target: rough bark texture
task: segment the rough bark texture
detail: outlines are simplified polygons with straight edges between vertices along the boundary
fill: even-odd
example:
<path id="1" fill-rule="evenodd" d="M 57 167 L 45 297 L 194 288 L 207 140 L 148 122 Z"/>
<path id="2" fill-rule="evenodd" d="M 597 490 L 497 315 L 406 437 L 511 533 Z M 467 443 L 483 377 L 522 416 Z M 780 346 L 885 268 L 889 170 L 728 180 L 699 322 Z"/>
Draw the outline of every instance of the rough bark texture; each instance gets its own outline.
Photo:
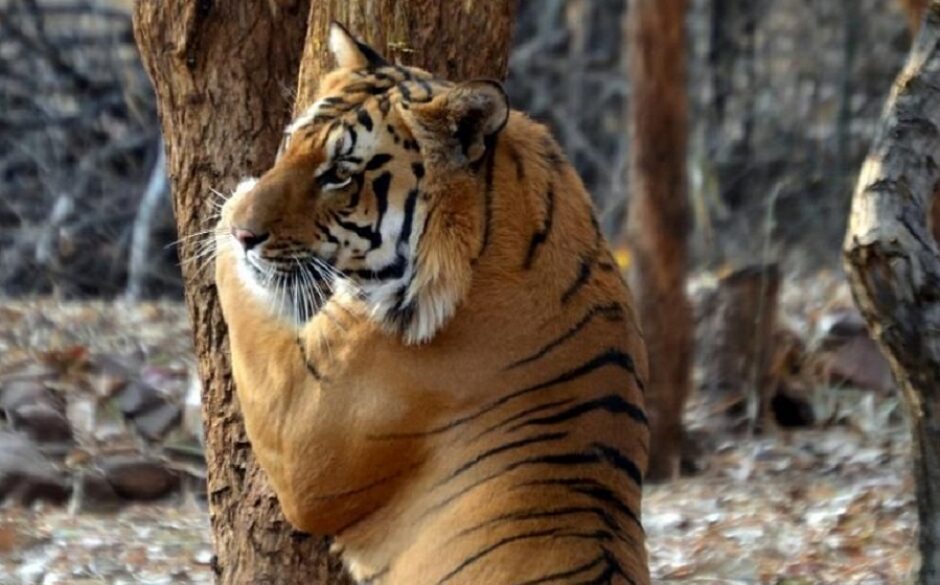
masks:
<path id="1" fill-rule="evenodd" d="M 300 109 L 310 102 L 316 89 L 316 82 L 332 65 L 326 46 L 326 34 L 330 21 L 337 20 L 390 60 L 421 67 L 444 78 L 456 81 L 484 77 L 504 80 L 507 72 L 512 22 L 516 4 L 513 0 L 442 1 L 438 0 L 326 0 L 316 3 L 317 10 L 311 10 L 302 68 L 299 81 L 297 105 Z"/>
<path id="2" fill-rule="evenodd" d="M 649 478 L 664 479 L 677 475 L 682 429 L 682 410 L 689 391 L 692 338 L 691 309 L 685 291 L 687 264 L 687 234 L 690 228 L 690 214 L 687 198 L 685 172 L 687 121 L 687 103 L 685 76 L 684 0 L 632 0 L 629 5 L 626 28 L 632 91 L 629 114 L 631 122 L 630 168 L 632 189 L 628 219 L 627 232 L 635 258 L 631 279 L 650 357 L 651 379 L 647 389 L 647 398 L 651 419 L 651 452 Z"/>
<path id="3" fill-rule="evenodd" d="M 928 229 L 927 216 L 940 174 L 940 53 L 940 1 L 932 0 L 924 25 L 887 102 L 879 131 L 861 172 L 855 192 L 844 252 L 846 266 L 855 299 L 875 338 L 887 356 L 907 406 L 913 438 L 914 464 L 920 525 L 919 543 L 923 564 L 918 582 L 925 585 L 940 583 L 940 445 L 940 265 L 937 246 Z"/>
<path id="4" fill-rule="evenodd" d="M 270 165 L 291 110 L 289 91 L 294 86 L 304 42 L 309 1 L 249 2 L 212 2 L 189 0 L 138 1 L 135 13 L 135 34 L 146 67 L 156 89 L 172 187 L 174 209 L 181 238 L 212 228 L 215 220 L 211 189 L 229 192 L 239 177 L 261 173 Z M 187 302 L 193 325 L 200 373 L 204 385 L 203 402 L 209 475 L 208 492 L 217 559 L 215 567 L 221 584 L 325 582 L 331 572 L 324 542 L 292 531 L 283 518 L 276 500 L 249 449 L 231 379 L 226 330 L 217 301 L 211 269 L 200 270 L 199 262 L 185 262 L 195 251 L 194 241 L 181 246 Z"/>
<path id="5" fill-rule="evenodd" d="M 265 2 L 213 2 L 209 0 L 138 0 L 135 11 L 135 34 L 146 68 L 156 88 L 178 228 L 181 239 L 211 229 L 215 223 L 212 189 L 229 192 L 240 177 L 262 174 L 272 163 L 283 129 L 291 116 L 293 88 L 298 87 L 297 109 L 306 106 L 329 59 L 326 47 L 327 24 L 335 19 L 404 62 L 417 64 L 454 79 L 482 76 L 502 78 L 506 71 L 514 2 L 507 0 L 444 3 L 417 0 L 410 2 L 336 0 L 311 4 L 309 0 L 269 0 Z M 181 249 L 187 302 L 193 325 L 199 368 L 204 387 L 203 398 L 209 478 L 209 504 L 217 558 L 215 565 L 219 584 L 346 583 L 338 561 L 327 554 L 327 541 L 295 532 L 284 520 L 275 498 L 250 451 L 232 383 L 225 323 L 221 317 L 211 270 L 187 259 L 193 257 L 199 238 L 185 239 Z"/>
<path id="6" fill-rule="evenodd" d="M 706 305 L 703 328 L 706 345 L 701 348 L 702 355 L 698 362 L 702 368 L 702 389 L 716 410 L 736 419 L 746 414 L 759 417 L 751 422 L 766 422 L 774 387 L 770 367 L 775 348 L 774 343 L 780 276 L 776 265 L 746 267 L 722 278 Z M 747 412 L 749 403 L 759 406 L 755 412 Z"/>

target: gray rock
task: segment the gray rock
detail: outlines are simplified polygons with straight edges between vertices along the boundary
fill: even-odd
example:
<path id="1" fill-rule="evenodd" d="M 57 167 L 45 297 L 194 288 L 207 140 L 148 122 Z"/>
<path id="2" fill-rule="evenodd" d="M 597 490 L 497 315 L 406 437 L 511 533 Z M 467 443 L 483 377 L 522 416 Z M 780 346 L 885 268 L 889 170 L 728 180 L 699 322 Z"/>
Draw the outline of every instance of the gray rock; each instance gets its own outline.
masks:
<path id="1" fill-rule="evenodd" d="M 22 431 L 36 441 L 43 443 L 70 443 L 73 437 L 71 426 L 65 414 L 65 402 L 56 393 L 46 388 L 40 381 L 13 381 L 5 386 L 0 394 L 0 406 L 15 429 Z"/>
<path id="2" fill-rule="evenodd" d="M 137 381 L 128 385 L 117 394 L 117 403 L 120 410 L 125 416 L 132 417 L 161 406 L 166 402 L 160 391 L 148 384 L 140 381 Z"/>
<path id="3" fill-rule="evenodd" d="M 136 500 L 150 500 L 159 498 L 174 492 L 179 487 L 180 479 L 177 473 L 169 469 L 159 460 L 139 455 L 114 455 L 100 462 L 100 466 L 106 479 L 117 494 L 124 498 Z"/>
<path id="4" fill-rule="evenodd" d="M 114 511 L 122 505 L 123 501 L 101 471 L 85 469 L 77 472 L 74 477 L 74 487 L 72 499 L 73 511 L 94 512 L 101 512 Z"/>
<path id="5" fill-rule="evenodd" d="M 157 441 L 163 439 L 170 430 L 179 425 L 182 415 L 181 407 L 175 404 L 167 403 L 163 403 L 162 405 L 138 415 L 133 418 L 133 422 L 141 435 L 150 440 Z"/>
<path id="6" fill-rule="evenodd" d="M 15 429 L 23 431 L 34 440 L 41 443 L 66 443 L 71 442 L 73 437 L 70 424 L 65 414 L 55 409 L 47 403 L 35 403 L 21 406 L 10 414 L 10 419 Z"/>
<path id="7" fill-rule="evenodd" d="M 10 501 L 25 505 L 29 505 L 38 500 L 52 501 L 58 503 L 64 502 L 69 497 L 70 489 L 62 474 L 40 451 L 26 436 L 17 433 L 0 432 L 0 501 Z"/>
<path id="8" fill-rule="evenodd" d="M 21 406 L 43 402 L 47 402 L 54 401 L 54 396 L 50 390 L 48 390 L 44 384 L 35 380 L 15 380 L 5 384 L 0 391 L 0 406 L 7 414 L 7 416 Z"/>

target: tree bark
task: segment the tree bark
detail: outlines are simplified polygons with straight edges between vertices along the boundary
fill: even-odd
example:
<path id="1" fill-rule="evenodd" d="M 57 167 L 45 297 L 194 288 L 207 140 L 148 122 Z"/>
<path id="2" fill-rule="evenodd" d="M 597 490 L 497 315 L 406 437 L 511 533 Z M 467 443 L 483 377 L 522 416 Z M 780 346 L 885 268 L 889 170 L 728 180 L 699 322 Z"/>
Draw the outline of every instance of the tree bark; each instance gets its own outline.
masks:
<path id="1" fill-rule="evenodd" d="M 364 40 L 389 60 L 421 67 L 445 79 L 462 80 L 485 77 L 503 80 L 507 74 L 512 25 L 516 2 L 509 0 L 480 0 L 473 2 L 429 0 L 326 0 L 316 3 L 317 9 L 310 11 L 307 40 L 299 80 L 297 105 L 300 110 L 312 101 L 318 79 L 333 66 L 326 45 L 328 26 L 333 19 L 344 24 L 350 31 Z"/>
<path id="2" fill-rule="evenodd" d="M 908 18 L 908 24 L 912 35 L 916 35 L 921 25 L 929 0 L 899 0 Z"/>
<path id="3" fill-rule="evenodd" d="M 749 427 L 764 425 L 770 421 L 770 406 L 774 388 L 771 363 L 775 351 L 774 336 L 776 329 L 780 276 L 778 266 L 772 264 L 748 266 L 721 279 L 705 306 L 707 310 L 702 327 L 708 343 L 697 360 L 702 370 L 701 391 L 709 401 L 712 410 L 724 414 L 732 423 L 747 422 Z M 755 409 L 748 409 L 748 405 L 756 405 Z"/>
<path id="4" fill-rule="evenodd" d="M 691 222 L 686 190 L 685 166 L 687 131 L 687 98 L 685 84 L 685 0 L 631 0 L 627 15 L 628 61 L 633 90 L 629 102 L 629 116 L 631 123 L 630 173 L 632 190 L 626 231 L 635 257 L 631 277 L 650 357 L 651 378 L 647 390 L 651 427 L 650 479 L 667 479 L 677 475 L 682 431 L 682 412 L 689 391 L 692 344 L 692 313 L 685 291 L 687 264 L 687 236 Z"/>
<path id="5" fill-rule="evenodd" d="M 885 108 L 879 129 L 856 186 L 844 249 L 844 259 L 854 297 L 872 333 L 889 360 L 906 404 L 913 441 L 913 454 L 920 527 L 919 546 L 923 562 L 918 582 L 925 585 L 940 582 L 940 389 L 940 255 L 928 228 L 927 217 L 940 175 L 940 47 L 940 0 L 931 0 L 925 20 L 906 65 L 896 81 Z"/>
<path id="6" fill-rule="evenodd" d="M 291 118 L 293 88 L 297 87 L 297 110 L 309 104 L 319 78 L 330 64 L 325 40 L 329 21 L 338 20 L 392 58 L 419 65 L 452 79 L 486 76 L 502 78 L 506 71 L 514 1 L 490 0 L 470 4 L 462 2 L 338 0 L 311 4 L 310 0 L 269 0 L 265 2 L 213 2 L 209 0 L 138 0 L 135 9 L 135 35 L 145 66 L 156 89 L 178 231 L 182 240 L 180 254 L 203 391 L 210 513 L 217 557 L 214 566 L 220 584 L 309 584 L 346 582 L 339 562 L 327 553 L 328 541 L 294 531 L 284 519 L 274 495 L 252 455 L 232 383 L 226 328 L 220 312 L 211 269 L 194 260 L 201 232 L 213 229 L 216 219 L 212 189 L 229 193 L 240 177 L 262 174 L 273 162 L 283 128 Z"/>

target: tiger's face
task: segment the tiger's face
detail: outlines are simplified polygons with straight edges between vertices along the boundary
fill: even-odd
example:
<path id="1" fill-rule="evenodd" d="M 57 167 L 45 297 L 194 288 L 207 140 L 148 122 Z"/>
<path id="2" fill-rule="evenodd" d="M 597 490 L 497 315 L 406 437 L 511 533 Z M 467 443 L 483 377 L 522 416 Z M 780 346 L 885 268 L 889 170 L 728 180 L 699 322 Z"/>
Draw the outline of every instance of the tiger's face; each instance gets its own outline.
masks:
<path id="1" fill-rule="evenodd" d="M 277 315 L 301 326 L 334 294 L 348 295 L 365 302 L 371 315 L 412 342 L 428 340 L 453 311 L 467 285 L 467 275 L 449 274 L 421 249 L 437 245 L 428 220 L 435 208 L 451 218 L 447 223 L 453 226 L 454 214 L 476 214 L 474 177 L 486 150 L 486 140 L 500 130 L 508 115 L 508 104 L 500 86 L 489 81 L 458 85 L 434 78 L 424 70 L 387 64 L 381 57 L 337 26 L 331 30 L 330 45 L 339 67 L 321 80 L 317 101 L 288 126 L 274 166 L 260 178 L 242 181 L 223 207 L 220 224 L 221 244 L 230 247 L 237 259 L 239 279 Z M 471 227 L 474 221 L 466 217 L 459 224 Z"/>

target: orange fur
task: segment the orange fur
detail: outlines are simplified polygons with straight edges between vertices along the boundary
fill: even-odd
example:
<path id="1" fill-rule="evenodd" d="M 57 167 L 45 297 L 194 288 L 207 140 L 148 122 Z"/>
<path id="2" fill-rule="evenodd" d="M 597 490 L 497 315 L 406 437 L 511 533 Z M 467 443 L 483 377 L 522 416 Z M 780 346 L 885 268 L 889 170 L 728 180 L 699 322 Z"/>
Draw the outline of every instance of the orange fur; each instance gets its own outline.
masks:
<path id="1" fill-rule="evenodd" d="M 333 535 L 353 575 L 364 582 L 387 584 L 574 582 L 648 583 L 644 537 L 638 522 L 642 488 L 631 474 L 645 469 L 649 439 L 642 412 L 646 357 L 628 292 L 597 229 L 585 188 L 544 127 L 514 111 L 500 130 L 499 94 L 478 86 L 456 86 L 480 102 L 465 102 L 452 86 L 416 69 L 377 68 L 380 73 L 427 80 L 433 90 L 426 101 L 415 97 L 422 84 L 404 91 L 414 100 L 403 99 L 396 84 L 387 115 L 375 110 L 376 92 L 352 91 L 385 79 L 363 70 L 365 57 L 338 32 L 340 68 L 322 81 L 320 98 L 337 97 L 344 101 L 334 119 L 348 121 L 370 152 L 392 156 L 381 170 L 362 174 L 357 206 L 345 218 L 373 226 L 381 199 L 375 177 L 387 170 L 392 174 L 386 205 L 395 218 L 416 193 L 414 237 L 400 245 L 412 271 L 397 299 L 408 311 L 385 313 L 369 290 L 357 295 L 344 288 L 319 305 L 314 315 L 299 325 L 271 310 L 271 299 L 243 266 L 247 253 L 228 236 L 220 236 L 216 278 L 231 341 L 233 371 L 249 437 L 291 524 L 308 532 Z M 224 206 L 220 228 L 238 227 L 268 235 L 260 254 L 332 253 L 336 269 L 353 275 L 360 265 L 342 254 L 342 243 L 327 247 L 322 229 L 354 192 L 340 196 L 319 190 L 313 176 L 331 157 L 330 126 L 312 117 L 294 127 L 283 156 L 256 184 L 247 184 Z M 465 105 L 481 117 L 480 134 L 454 138 L 466 120 Z M 365 107 L 376 130 L 370 135 L 355 114 Z M 417 139 L 420 149 L 404 148 L 405 140 Z M 415 162 L 425 165 L 423 178 L 413 172 Z M 341 65 L 356 57 L 355 69 Z"/>

